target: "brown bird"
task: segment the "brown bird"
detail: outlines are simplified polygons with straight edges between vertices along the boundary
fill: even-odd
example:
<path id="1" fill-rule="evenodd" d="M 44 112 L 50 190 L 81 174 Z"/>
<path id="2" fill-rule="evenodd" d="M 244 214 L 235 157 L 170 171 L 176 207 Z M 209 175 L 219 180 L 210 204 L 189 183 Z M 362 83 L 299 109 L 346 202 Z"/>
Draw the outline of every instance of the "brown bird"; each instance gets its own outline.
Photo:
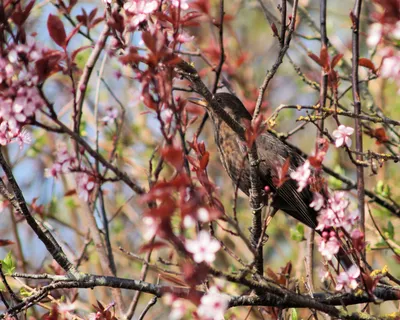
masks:
<path id="1" fill-rule="evenodd" d="M 281 176 L 283 167 L 288 159 L 290 164 L 286 174 L 289 174 L 294 171 L 305 162 L 305 159 L 294 149 L 284 143 L 274 135 L 268 132 L 263 132 L 256 139 L 259 162 L 259 173 L 261 182 L 263 186 L 268 186 L 274 195 L 272 203 L 274 210 L 273 215 L 276 211 L 281 210 L 313 229 L 317 228 L 317 212 L 309 206 L 313 199 L 313 195 L 309 186 L 305 187 L 300 193 L 297 188 L 297 182 L 289 178 L 284 183 L 277 187 L 276 181 L 282 181 Z M 246 155 L 244 143 L 232 129 L 221 119 L 216 115 L 205 99 L 192 98 L 188 99 L 192 102 L 205 107 L 213 123 L 215 139 L 223 166 L 232 180 L 245 194 L 249 196 L 251 187 L 250 176 L 250 165 Z M 233 95 L 228 93 L 217 93 L 214 97 L 217 101 L 230 116 L 244 127 L 252 120 L 252 116 L 247 110 L 239 99 Z M 340 247 L 337 258 L 341 265 L 346 269 L 350 268 L 353 263 L 348 254 Z"/>
<path id="2" fill-rule="evenodd" d="M 272 206 L 276 211 L 280 209 L 311 228 L 315 229 L 317 225 L 317 212 L 309 206 L 313 199 L 312 193 L 308 187 L 304 188 L 302 192 L 297 192 L 297 182 L 291 179 L 287 179 L 278 189 L 275 182 L 280 180 L 280 174 L 285 163 L 289 158 L 290 164 L 288 174 L 294 171 L 304 163 L 304 159 L 293 149 L 269 132 L 265 132 L 257 137 L 256 142 L 260 162 L 259 167 L 260 180 L 263 186 L 268 186 L 274 195 Z M 205 99 L 189 98 L 190 101 L 206 108 L 214 126 L 215 141 L 219 151 L 221 161 L 224 167 L 234 184 L 238 184 L 239 189 L 249 196 L 251 187 L 250 178 L 250 166 L 243 143 L 235 132 L 221 119 L 212 110 Z M 245 127 L 246 123 L 252 120 L 252 116 L 237 97 L 228 93 L 216 93 L 215 98 L 223 108 L 232 118 Z"/>

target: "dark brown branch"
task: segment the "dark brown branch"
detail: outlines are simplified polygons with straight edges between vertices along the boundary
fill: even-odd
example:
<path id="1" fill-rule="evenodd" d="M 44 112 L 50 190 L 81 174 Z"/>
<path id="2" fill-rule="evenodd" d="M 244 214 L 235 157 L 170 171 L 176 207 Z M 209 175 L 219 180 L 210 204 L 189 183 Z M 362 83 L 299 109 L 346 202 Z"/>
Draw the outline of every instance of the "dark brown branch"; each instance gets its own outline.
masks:
<path id="1" fill-rule="evenodd" d="M 298 294 L 275 285 L 271 285 L 238 276 L 228 276 L 227 279 L 241 284 L 247 286 L 252 289 L 258 289 L 264 293 L 260 296 L 234 296 L 230 298 L 229 307 L 248 306 L 271 306 L 283 308 L 290 308 L 294 307 L 315 309 L 329 314 L 329 315 L 346 319 L 361 319 L 355 315 L 348 313 L 335 308 L 334 306 L 350 305 L 363 303 L 372 302 L 371 297 L 365 293 L 360 295 L 346 293 L 333 295 L 325 293 L 315 293 L 313 299 L 306 295 Z M 37 292 L 30 296 L 20 303 L 7 310 L 10 313 L 17 313 L 22 311 L 46 297 L 53 290 L 63 288 L 83 288 L 108 287 L 135 290 L 151 294 L 157 297 L 161 297 L 164 293 L 172 293 L 179 297 L 186 298 L 190 295 L 196 294 L 203 295 L 202 291 L 193 291 L 188 288 L 152 284 L 142 281 L 107 276 L 89 275 L 85 275 L 79 280 L 70 280 L 68 277 L 58 276 L 31 275 L 24 275 L 14 274 L 15 277 L 23 276 L 24 278 L 41 279 L 58 279 L 53 282 L 43 287 Z M 376 297 L 384 301 L 399 300 L 400 291 L 396 289 L 384 286 L 379 286 L 373 292 Z M 216 276 L 226 276 L 217 272 Z M 376 318 L 362 318 L 365 319 L 378 319 Z M 4 319 L 4 313 L 0 317 Z"/>
<path id="2" fill-rule="evenodd" d="M 67 273 L 73 277 L 77 277 L 78 273 L 74 266 L 68 259 L 63 250 L 47 229 L 43 226 L 39 226 L 38 224 L 31 214 L 29 210 L 21 190 L 16 180 L 15 179 L 11 169 L 0 150 L 0 164 L 11 186 L 12 193 L 9 192 L 2 179 L 0 179 L 0 192 L 5 198 L 9 200 L 13 207 L 24 216 L 28 224 L 45 246 L 47 250 L 57 262 Z"/>
<path id="3" fill-rule="evenodd" d="M 328 41 L 326 29 L 326 0 L 320 0 L 320 17 L 321 39 L 321 51 L 327 51 L 328 45 Z M 318 115 L 322 115 L 323 109 L 325 108 L 326 104 L 328 84 L 328 75 L 326 71 L 323 67 L 321 70 L 320 100 L 320 107 L 318 111 Z M 319 122 L 320 129 L 319 133 L 319 137 L 322 138 L 324 129 L 324 118 L 322 117 Z"/>
<path id="4" fill-rule="evenodd" d="M 215 94 L 218 88 L 219 79 L 221 74 L 223 65 L 225 61 L 225 53 L 223 41 L 223 36 L 224 28 L 223 30 L 224 13 L 225 15 L 224 8 L 224 0 L 220 0 L 220 14 L 219 35 L 219 39 L 220 55 L 220 59 L 217 67 L 215 72 L 216 74 L 213 90 L 212 89 L 213 94 Z"/>
<path id="5" fill-rule="evenodd" d="M 281 23 L 280 42 L 280 47 L 283 48 L 285 44 L 286 28 L 286 24 L 287 6 L 287 0 L 282 0 L 281 3 Z"/>
<path id="6" fill-rule="evenodd" d="M 354 113 L 358 116 L 361 112 L 361 107 L 359 83 L 359 74 L 358 70 L 359 66 L 359 35 L 360 19 L 362 0 L 356 0 L 353 11 L 351 15 L 353 24 L 352 29 L 353 34 L 352 37 L 352 90 L 354 106 Z M 365 194 L 364 171 L 363 166 L 357 164 L 357 185 L 358 205 L 358 209 L 360 213 L 360 222 L 363 233 L 365 234 Z M 363 158 L 362 154 L 363 150 L 363 139 L 362 124 L 359 118 L 355 118 L 356 151 L 360 153 L 356 155 L 356 161 L 362 162 Z"/>

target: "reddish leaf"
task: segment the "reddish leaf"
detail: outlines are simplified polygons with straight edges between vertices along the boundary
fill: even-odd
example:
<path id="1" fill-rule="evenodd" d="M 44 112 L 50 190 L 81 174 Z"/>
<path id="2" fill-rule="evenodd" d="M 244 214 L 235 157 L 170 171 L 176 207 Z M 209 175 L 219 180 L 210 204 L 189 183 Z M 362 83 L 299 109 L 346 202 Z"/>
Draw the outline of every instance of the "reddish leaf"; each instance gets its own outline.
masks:
<path id="1" fill-rule="evenodd" d="M 32 9 L 35 2 L 35 0 L 32 0 L 25 8 L 23 11 L 21 7 L 19 4 L 16 8 L 11 17 L 12 20 L 16 25 L 21 26 L 26 20 L 29 16 L 31 9 Z"/>
<path id="2" fill-rule="evenodd" d="M 97 8 L 96 8 L 92 10 L 89 15 L 89 21 L 92 21 L 96 15 L 97 11 Z"/>
<path id="3" fill-rule="evenodd" d="M 62 23 L 61 19 L 54 15 L 50 14 L 47 23 L 47 27 L 50 35 L 53 40 L 60 46 L 64 48 L 65 48 L 66 44 L 66 34 L 63 23 Z"/>
<path id="4" fill-rule="evenodd" d="M 70 189 L 72 190 L 68 190 L 64 195 L 65 196 L 71 196 L 77 194 L 77 193 L 76 189 Z"/>
<path id="5" fill-rule="evenodd" d="M 46 53 L 44 57 L 40 59 L 35 62 L 36 70 L 39 77 L 39 80 L 42 81 L 46 80 L 49 76 L 61 70 L 59 63 L 63 56 L 62 52 L 54 50 L 47 53 Z"/>
<path id="6" fill-rule="evenodd" d="M 78 1 L 79 0 L 70 0 L 69 5 L 67 10 L 69 14 L 70 13 L 72 9 L 76 4 Z"/>
<path id="7" fill-rule="evenodd" d="M 273 30 L 273 35 L 274 37 L 278 37 L 278 30 L 274 22 L 273 24 L 272 22 L 271 26 L 272 32 Z"/>
<path id="8" fill-rule="evenodd" d="M 201 16 L 203 16 L 203 14 L 198 12 L 191 12 L 187 14 L 186 14 L 182 17 L 180 22 L 179 22 L 182 27 L 196 26 L 199 25 L 199 21 L 194 20 L 198 18 Z"/>
<path id="9" fill-rule="evenodd" d="M 327 48 L 324 44 L 321 48 L 320 53 L 320 59 L 321 65 L 325 70 L 329 69 L 329 57 Z"/>
<path id="10" fill-rule="evenodd" d="M 322 64 L 320 58 L 313 53 L 312 52 L 308 52 L 308 56 L 312 59 L 318 64 L 321 66 L 322 66 Z"/>
<path id="11" fill-rule="evenodd" d="M 277 282 L 279 281 L 279 277 L 273 272 L 273 270 L 268 267 L 266 271 L 267 275 L 273 280 L 275 281 L 273 282 Z"/>
<path id="12" fill-rule="evenodd" d="M 157 31 L 153 34 L 149 32 L 143 32 L 142 37 L 143 40 L 146 46 L 152 53 L 156 55 L 157 53 L 161 51 L 161 49 L 164 45 L 165 41 L 165 38 L 161 31 Z"/>
<path id="13" fill-rule="evenodd" d="M 139 252 L 139 253 L 143 253 L 152 250 L 157 250 L 161 248 L 167 247 L 169 245 L 165 242 L 159 241 L 154 241 L 154 242 L 146 244 L 140 247 Z"/>
<path id="14" fill-rule="evenodd" d="M 164 159 L 178 170 L 182 169 L 184 159 L 183 154 L 183 149 L 177 146 L 166 146 L 161 150 L 161 154 Z"/>
<path id="15" fill-rule="evenodd" d="M 80 22 L 69 34 L 65 42 L 66 43 L 66 47 L 67 46 L 72 37 L 77 34 L 82 24 Z"/>
<path id="16" fill-rule="evenodd" d="M 192 286 L 198 285 L 204 281 L 207 278 L 209 270 L 208 266 L 204 263 L 197 264 L 193 264 L 189 262 L 185 263 L 181 266 L 181 267 L 184 278 L 187 283 Z"/>
<path id="17" fill-rule="evenodd" d="M 173 214 L 176 208 L 176 205 L 174 201 L 170 198 L 166 198 L 158 207 L 147 210 L 145 214 L 152 217 L 165 219 L 166 218 L 170 218 Z"/>
<path id="18" fill-rule="evenodd" d="M 350 18 L 352 22 L 352 28 L 355 28 L 357 20 L 357 18 L 354 14 L 352 10 L 350 13 Z"/>
<path id="19" fill-rule="evenodd" d="M 13 241 L 4 239 L 0 239 L 0 247 L 6 246 L 8 245 L 15 244 Z"/>
<path id="20" fill-rule="evenodd" d="M 374 130 L 373 130 L 372 134 L 377 140 L 376 139 L 376 144 L 379 145 L 384 143 L 388 141 L 389 141 L 389 139 L 384 128 L 382 127 L 381 127 Z"/>
<path id="21" fill-rule="evenodd" d="M 364 58 L 359 58 L 359 65 L 369 69 L 374 73 L 376 73 L 376 69 L 373 63 L 370 59 Z"/>
<path id="22" fill-rule="evenodd" d="M 203 170 L 207 167 L 209 160 L 209 152 L 207 152 L 201 157 L 200 162 L 200 169 Z"/>
<path id="23" fill-rule="evenodd" d="M 343 54 L 337 54 L 332 60 L 331 65 L 332 70 L 342 58 L 343 56 Z"/>
<path id="24" fill-rule="evenodd" d="M 160 278 L 172 283 L 177 284 L 175 285 L 186 287 L 187 285 L 188 284 L 184 281 L 178 278 L 165 273 L 160 273 L 159 276 Z"/>
<path id="25" fill-rule="evenodd" d="M 279 177 L 279 181 L 277 181 L 276 185 L 278 188 L 282 186 L 288 179 L 288 171 L 290 167 L 290 157 L 289 157 L 287 158 L 286 158 L 285 162 L 282 167 L 280 171 Z"/>

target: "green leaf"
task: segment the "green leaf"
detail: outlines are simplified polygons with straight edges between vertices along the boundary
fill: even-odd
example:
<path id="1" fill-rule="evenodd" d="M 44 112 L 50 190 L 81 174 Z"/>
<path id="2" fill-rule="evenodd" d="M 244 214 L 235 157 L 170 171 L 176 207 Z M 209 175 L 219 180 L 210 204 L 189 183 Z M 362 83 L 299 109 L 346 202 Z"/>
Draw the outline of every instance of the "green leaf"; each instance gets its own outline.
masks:
<path id="1" fill-rule="evenodd" d="M 27 298 L 25 297 L 30 297 L 32 294 L 32 292 L 27 291 L 27 289 L 25 287 L 21 287 L 19 292 L 21 296 Z"/>
<path id="2" fill-rule="evenodd" d="M 375 190 L 379 195 L 385 198 L 389 198 L 391 194 L 391 191 L 390 187 L 381 180 L 377 183 Z"/>
<path id="3" fill-rule="evenodd" d="M 15 262 L 11 254 L 11 252 L 9 252 L 2 262 L 2 270 L 4 271 L 5 275 L 10 275 L 15 271 L 16 267 Z"/>
<path id="4" fill-rule="evenodd" d="M 290 309 L 292 310 L 291 317 L 292 320 L 298 320 L 298 314 L 296 309 Z"/>
<path id="5" fill-rule="evenodd" d="M 301 241 L 305 240 L 304 233 L 304 225 L 300 223 L 298 223 L 295 228 L 291 228 L 290 231 L 290 233 L 291 239 L 297 242 L 301 242 Z"/>
<path id="6" fill-rule="evenodd" d="M 385 235 L 388 239 L 393 240 L 394 238 L 394 227 L 392 223 L 390 222 L 392 221 L 388 221 L 388 225 L 387 228 L 384 228 Z"/>

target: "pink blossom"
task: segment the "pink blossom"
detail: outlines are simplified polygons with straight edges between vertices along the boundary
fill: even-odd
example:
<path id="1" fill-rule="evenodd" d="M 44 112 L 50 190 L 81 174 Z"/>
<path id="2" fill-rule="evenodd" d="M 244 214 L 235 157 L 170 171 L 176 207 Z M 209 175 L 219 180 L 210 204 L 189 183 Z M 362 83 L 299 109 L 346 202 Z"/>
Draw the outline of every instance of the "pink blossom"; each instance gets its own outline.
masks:
<path id="1" fill-rule="evenodd" d="M 24 144 L 30 144 L 32 140 L 30 133 L 25 129 L 22 129 L 18 134 L 16 137 L 16 139 L 20 147 L 21 150 Z"/>
<path id="2" fill-rule="evenodd" d="M 178 33 L 176 40 L 181 43 L 185 43 L 190 42 L 194 39 L 194 36 L 190 36 L 188 33 L 184 32 L 183 32 L 179 34 Z"/>
<path id="3" fill-rule="evenodd" d="M 368 31 L 367 44 L 370 47 L 375 47 L 381 41 L 383 33 L 383 28 L 382 24 L 378 23 L 374 23 L 372 24 L 371 24 Z"/>
<path id="4" fill-rule="evenodd" d="M 298 184 L 298 188 L 297 191 L 300 192 L 307 186 L 311 173 L 310 167 L 310 163 L 307 159 L 302 166 L 298 167 L 296 171 L 291 173 L 290 176 L 293 180 L 296 180 Z"/>
<path id="5" fill-rule="evenodd" d="M 187 0 L 172 0 L 171 2 L 173 6 L 178 7 L 179 7 L 179 4 L 182 10 L 187 10 L 189 8 L 189 4 L 188 4 Z"/>
<path id="6" fill-rule="evenodd" d="M 312 208 L 314 208 L 315 211 L 319 212 L 324 205 L 325 204 L 325 200 L 323 196 L 318 192 L 314 192 L 313 195 L 313 200 L 310 204 L 309 206 Z"/>
<path id="7" fill-rule="evenodd" d="M 395 27 L 395 28 L 392 32 L 393 39 L 394 37 L 395 39 L 400 40 L 400 21 L 397 21 Z"/>
<path id="8" fill-rule="evenodd" d="M 196 220 L 190 215 L 185 215 L 184 219 L 183 220 L 183 225 L 185 228 L 189 228 L 195 226 L 196 224 Z"/>
<path id="9" fill-rule="evenodd" d="M 197 312 L 201 319 L 208 320 L 220 320 L 224 319 L 224 314 L 228 307 L 229 299 L 229 295 L 221 294 L 216 286 L 212 286 L 209 290 L 206 295 L 201 298 L 201 303 L 198 307 Z"/>
<path id="10" fill-rule="evenodd" d="M 144 229 L 143 238 L 146 240 L 151 240 L 156 234 L 158 230 L 159 225 L 159 221 L 154 218 L 150 216 L 147 216 L 143 217 L 142 221 L 145 227 Z"/>
<path id="11" fill-rule="evenodd" d="M 9 143 L 10 141 L 10 134 L 8 130 L 8 126 L 6 122 L 1 122 L 0 125 L 0 145 L 5 145 Z"/>
<path id="12" fill-rule="evenodd" d="M 60 173 L 61 173 L 61 165 L 59 163 L 55 163 L 49 168 L 45 168 L 44 175 L 46 178 L 50 178 L 52 177 L 54 178 L 58 178 Z"/>
<path id="13" fill-rule="evenodd" d="M 210 212 L 206 208 L 202 207 L 195 212 L 194 216 L 189 214 L 185 215 L 183 222 L 184 227 L 187 228 L 193 227 L 196 223 L 196 221 L 203 222 L 209 222 L 210 220 Z"/>
<path id="14" fill-rule="evenodd" d="M 88 316 L 88 320 L 99 320 L 103 318 L 102 313 L 99 311 L 95 313 L 90 313 Z"/>
<path id="15" fill-rule="evenodd" d="M 333 221 L 336 217 L 335 213 L 332 209 L 328 207 L 329 208 L 323 208 L 322 211 L 321 209 L 317 218 L 318 222 L 318 227 L 317 225 L 316 230 L 322 231 L 334 225 L 334 223 Z"/>
<path id="16" fill-rule="evenodd" d="M 343 125 L 340 125 L 337 130 L 334 130 L 332 134 L 332 135 L 335 139 L 335 144 L 338 148 L 344 145 L 346 145 L 349 147 L 351 147 L 352 141 L 349 137 L 350 136 L 353 134 L 354 130 L 352 127 L 347 127 Z"/>
<path id="17" fill-rule="evenodd" d="M 169 319 L 172 320 L 178 320 L 184 317 L 187 311 L 187 303 L 185 300 L 181 299 L 176 299 L 172 302 L 171 307 L 171 311 L 169 315 Z"/>
<path id="18" fill-rule="evenodd" d="M 380 74 L 382 78 L 392 79 L 396 79 L 395 80 L 400 78 L 400 55 L 394 55 L 390 56 L 387 56 L 383 58 L 382 65 L 380 70 Z"/>
<path id="19" fill-rule="evenodd" d="M 198 221 L 203 222 L 209 222 L 210 220 L 210 212 L 206 208 L 202 207 L 196 211 L 196 214 Z"/>
<path id="20" fill-rule="evenodd" d="M 354 227 L 359 220 L 360 219 L 359 212 L 358 210 L 354 210 L 347 214 L 345 216 L 342 223 L 342 227 L 348 232 L 350 232 Z"/>
<path id="21" fill-rule="evenodd" d="M 332 260 L 333 256 L 338 253 L 340 247 L 340 243 L 333 231 L 331 233 L 328 240 L 328 236 L 325 236 L 321 241 L 319 245 L 319 250 L 322 255 L 328 260 Z"/>
<path id="22" fill-rule="evenodd" d="M 365 241 L 364 234 L 361 230 L 357 229 L 356 229 L 352 231 L 351 236 L 353 248 L 357 251 L 360 252 L 364 249 L 366 245 Z"/>
<path id="23" fill-rule="evenodd" d="M 197 239 L 193 240 L 187 240 L 185 246 L 187 251 L 193 254 L 193 258 L 195 262 L 199 263 L 203 262 L 210 263 L 214 261 L 216 252 L 221 248 L 220 243 L 215 239 L 211 238 L 210 234 L 207 231 L 203 230 L 199 232 Z"/>
<path id="24" fill-rule="evenodd" d="M 338 291 L 345 289 L 346 292 L 350 292 L 352 290 L 356 289 L 358 286 L 357 278 L 360 276 L 360 270 L 358 266 L 354 265 L 351 266 L 353 267 L 351 267 L 346 271 L 341 272 L 337 278 L 337 284 L 335 289 Z"/>
<path id="25" fill-rule="evenodd" d="M 77 183 L 78 196 L 82 199 L 82 200 L 87 202 L 89 200 L 89 196 L 93 190 L 95 186 L 95 183 L 93 178 L 87 174 L 85 173 L 78 173 L 76 177 Z"/>
<path id="26" fill-rule="evenodd" d="M 133 27 L 137 27 L 140 23 L 147 19 L 148 15 L 149 15 L 158 9 L 159 4 L 157 0 L 130 0 L 132 1 L 128 1 L 124 4 L 124 8 L 127 14 L 127 15 L 131 17 L 130 21 L 130 25 Z"/>
<path id="27" fill-rule="evenodd" d="M 102 120 L 106 126 L 107 124 L 107 126 L 113 123 L 117 119 L 118 115 L 118 111 L 116 108 L 112 107 L 108 107 L 106 110 L 106 114 L 102 119 Z"/>
<path id="28" fill-rule="evenodd" d="M 344 210 L 348 207 L 349 203 L 349 201 L 344 191 L 338 191 L 336 192 L 335 192 L 329 197 L 328 202 L 329 205 L 334 212 L 341 214 L 343 214 Z"/>

